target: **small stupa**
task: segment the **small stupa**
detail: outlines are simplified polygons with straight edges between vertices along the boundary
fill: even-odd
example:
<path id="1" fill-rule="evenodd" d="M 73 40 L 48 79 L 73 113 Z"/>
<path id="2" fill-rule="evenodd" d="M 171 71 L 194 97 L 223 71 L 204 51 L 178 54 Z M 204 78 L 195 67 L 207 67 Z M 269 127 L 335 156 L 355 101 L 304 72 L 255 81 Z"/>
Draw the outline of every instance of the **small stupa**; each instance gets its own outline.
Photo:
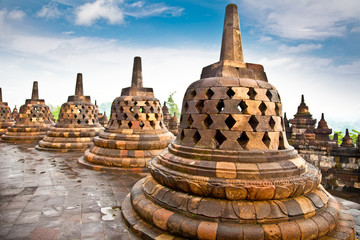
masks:
<path id="1" fill-rule="evenodd" d="M 75 95 L 69 96 L 66 103 L 62 104 L 57 122 L 54 127 L 50 128 L 47 134 L 39 143 L 35 148 L 39 150 L 68 152 L 69 151 L 84 151 L 91 146 L 93 137 L 98 135 L 102 131 L 102 127 L 99 123 L 96 110 L 95 109 L 95 105 L 91 103 L 91 99 L 90 96 L 84 96 L 83 91 L 83 85 L 82 74 L 78 72 L 76 82 Z"/>
<path id="2" fill-rule="evenodd" d="M 356 147 L 355 146 L 353 141 L 351 137 L 350 136 L 349 131 L 347 128 L 346 131 L 345 135 L 342 140 L 341 147 L 352 148 Z"/>
<path id="3" fill-rule="evenodd" d="M 316 119 L 313 119 L 311 113 L 310 115 L 309 109 L 305 102 L 304 97 L 302 94 L 301 98 L 301 102 L 299 106 L 298 105 L 298 110 L 293 119 L 289 119 L 289 121 L 292 125 L 292 132 L 290 140 L 289 138 L 289 143 L 296 148 L 300 148 L 305 145 L 311 140 L 315 140 L 315 135 L 314 131 L 316 123 Z"/>
<path id="4" fill-rule="evenodd" d="M 15 124 L 14 119 L 13 119 L 10 107 L 9 107 L 7 102 L 3 102 L 2 97 L 2 90 L 0 87 L 0 136 L 1 136 L 7 132 L 7 128 Z"/>
<path id="5" fill-rule="evenodd" d="M 106 112 L 107 111 L 104 111 L 104 115 L 103 113 L 99 119 L 99 123 L 104 127 L 108 124 L 108 118 Z"/>
<path id="6" fill-rule="evenodd" d="M 18 119 L 14 125 L 8 128 L 8 132 L 2 136 L 2 140 L 6 142 L 21 143 L 35 143 L 42 139 L 46 134 L 47 130 L 54 124 L 51 120 L 53 116 L 50 111 L 49 107 L 45 103 L 44 99 L 39 99 L 38 88 L 38 82 L 34 80 L 33 84 L 32 95 L 31 99 L 26 99 L 25 104 L 20 107 L 19 111 L 19 115 Z"/>
<path id="7" fill-rule="evenodd" d="M 14 106 L 12 113 L 12 118 L 15 120 L 13 121 L 17 121 L 19 117 L 19 113 L 17 108 L 15 104 L 15 108 Z"/>
<path id="8" fill-rule="evenodd" d="M 178 125 L 179 127 L 178 119 L 176 115 L 176 112 L 174 112 L 174 116 L 171 117 L 169 123 L 169 128 L 168 128 L 170 132 L 174 134 L 174 136 L 177 136 L 178 132 Z"/>
<path id="9" fill-rule="evenodd" d="M 143 239 L 280 239 L 354 239 L 354 227 L 351 216 L 341 213 L 337 201 L 320 185 L 321 173 L 313 166 L 302 159 L 287 141 L 283 122 L 282 105 L 277 90 L 268 82 L 263 66 L 244 62 L 243 57 L 238 14 L 236 4 L 231 4 L 226 7 L 221 56 L 220 61 L 204 68 L 200 79 L 189 86 L 184 97 L 178 137 L 160 155 L 149 162 L 150 175 L 136 183 L 122 204 L 121 211 L 126 223 L 133 232 Z"/>
<path id="10" fill-rule="evenodd" d="M 174 137 L 165 126 L 163 122 L 163 114 L 159 100 L 154 97 L 153 88 L 143 88 L 143 83 L 141 61 L 141 57 L 134 57 L 134 63 L 131 87 L 122 89 L 121 96 L 114 99 L 111 109 L 111 116 L 108 124 L 105 128 L 105 131 L 101 132 L 99 136 L 93 139 L 94 145 L 90 149 L 86 150 L 83 157 L 79 159 L 79 163 L 84 166 L 95 170 L 112 171 L 147 171 L 148 161 L 159 154 L 172 141 Z"/>
<path id="11" fill-rule="evenodd" d="M 169 129 L 169 124 L 172 117 L 167 106 L 167 102 L 165 100 L 164 103 L 162 107 L 163 117 L 163 122 L 165 126 Z"/>
<path id="12" fill-rule="evenodd" d="M 318 127 L 314 130 L 315 136 L 315 141 L 310 142 L 310 144 L 321 146 L 333 148 L 331 147 L 337 147 L 337 141 L 330 139 L 330 134 L 332 133 L 332 129 L 329 128 L 327 123 L 324 117 L 324 113 L 322 113 L 320 121 L 318 123 Z"/>

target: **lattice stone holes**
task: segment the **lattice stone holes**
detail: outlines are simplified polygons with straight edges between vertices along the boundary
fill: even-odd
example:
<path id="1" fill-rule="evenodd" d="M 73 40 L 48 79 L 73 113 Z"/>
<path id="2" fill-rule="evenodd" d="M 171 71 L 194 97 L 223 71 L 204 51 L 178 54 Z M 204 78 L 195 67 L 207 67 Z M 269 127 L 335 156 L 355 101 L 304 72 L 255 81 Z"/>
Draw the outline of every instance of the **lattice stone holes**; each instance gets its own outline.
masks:
<path id="1" fill-rule="evenodd" d="M 230 100 L 235 94 L 236 93 L 232 90 L 231 86 L 228 91 L 225 93 L 229 96 Z"/>
<path id="2" fill-rule="evenodd" d="M 237 141 L 242 148 L 245 149 L 247 144 L 248 144 L 249 140 L 249 139 L 245 132 L 241 132 L 243 133 L 238 137 Z"/>
<path id="3" fill-rule="evenodd" d="M 201 138 L 201 136 L 198 131 L 196 131 L 193 137 L 194 143 L 195 146 L 200 140 Z"/>
<path id="4" fill-rule="evenodd" d="M 249 120 L 249 123 L 252 128 L 255 133 L 256 131 L 256 127 L 258 126 L 259 122 L 254 115 L 252 115 Z"/>
<path id="5" fill-rule="evenodd" d="M 214 94 L 214 92 L 210 89 L 208 89 L 205 93 L 206 97 L 209 99 L 211 99 Z"/>
<path id="6" fill-rule="evenodd" d="M 220 147 L 223 142 L 226 141 L 226 137 L 222 134 L 220 130 L 216 130 L 215 139 L 218 144 L 217 147 Z"/>
<path id="7" fill-rule="evenodd" d="M 210 116 L 211 115 L 207 115 L 207 116 L 204 120 L 204 124 L 207 129 L 209 129 L 211 124 L 213 123 L 213 121 Z"/>
<path id="8" fill-rule="evenodd" d="M 266 96 L 270 99 L 268 100 L 272 101 L 272 94 L 270 90 L 268 89 L 266 93 Z"/>
<path id="9" fill-rule="evenodd" d="M 269 148 L 271 140 L 269 137 L 268 133 L 266 131 L 262 139 L 262 142 Z"/>
<path id="10" fill-rule="evenodd" d="M 194 121 L 192 117 L 191 116 L 190 114 L 187 120 L 188 125 L 189 129 Z"/>
<path id="11" fill-rule="evenodd" d="M 198 112 L 198 113 L 202 113 L 202 110 L 204 106 L 204 100 L 201 100 L 197 102 L 195 106 Z"/>
<path id="12" fill-rule="evenodd" d="M 263 116 L 265 116 L 265 111 L 266 113 L 267 108 L 266 104 L 263 102 L 259 105 L 259 110 L 260 110 Z"/>
<path id="13" fill-rule="evenodd" d="M 269 124 L 272 129 L 274 129 L 275 124 L 276 124 L 272 117 L 270 117 L 270 119 Z"/>
<path id="14" fill-rule="evenodd" d="M 221 112 L 224 108 L 225 105 L 224 104 L 223 100 L 220 100 L 217 105 L 216 107 L 218 110 L 220 114 Z"/>
<path id="15" fill-rule="evenodd" d="M 247 93 L 249 97 L 251 100 L 255 100 L 255 95 L 256 97 L 257 93 L 254 89 L 255 88 L 250 87 L 248 93 Z"/>
<path id="16" fill-rule="evenodd" d="M 196 91 L 194 90 L 192 91 L 191 91 L 190 95 L 192 99 L 195 98 L 196 94 Z"/>
<path id="17" fill-rule="evenodd" d="M 241 101 L 238 105 L 238 108 L 240 112 L 244 114 L 245 113 L 247 112 L 247 108 L 248 108 L 247 104 L 242 100 Z"/>
<path id="18" fill-rule="evenodd" d="M 227 119 L 225 121 L 226 124 L 231 131 L 231 129 L 236 123 L 236 120 L 231 116 L 233 115 L 229 115 Z"/>

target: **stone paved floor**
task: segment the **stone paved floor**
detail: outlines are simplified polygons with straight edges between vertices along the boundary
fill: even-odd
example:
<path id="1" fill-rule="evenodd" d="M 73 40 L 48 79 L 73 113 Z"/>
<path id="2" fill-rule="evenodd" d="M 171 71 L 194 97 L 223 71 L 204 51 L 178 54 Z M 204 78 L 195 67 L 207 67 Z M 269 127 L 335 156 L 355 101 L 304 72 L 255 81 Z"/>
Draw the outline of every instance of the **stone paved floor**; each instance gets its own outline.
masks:
<path id="1" fill-rule="evenodd" d="M 120 216 L 120 209 L 122 201 L 136 181 L 143 178 L 146 174 L 113 174 L 93 171 L 81 168 L 76 161 L 83 153 L 63 153 L 41 152 L 34 149 L 32 145 L 11 145 L 0 142 L 0 239 L 131 239 L 135 237 L 128 232 Z M 348 212 L 354 216 L 356 224 L 357 238 L 359 238 L 360 228 L 360 205 L 343 199 L 339 199 L 342 204 L 348 208 Z"/>

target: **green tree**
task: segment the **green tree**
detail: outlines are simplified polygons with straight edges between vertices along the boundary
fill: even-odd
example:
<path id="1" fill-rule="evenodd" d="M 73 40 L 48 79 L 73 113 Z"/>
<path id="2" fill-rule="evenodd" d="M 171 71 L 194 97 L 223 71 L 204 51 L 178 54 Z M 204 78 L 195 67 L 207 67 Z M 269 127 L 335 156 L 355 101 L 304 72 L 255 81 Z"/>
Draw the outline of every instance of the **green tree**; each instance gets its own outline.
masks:
<path id="1" fill-rule="evenodd" d="M 168 107 L 170 115 L 171 113 L 173 116 L 175 112 L 176 114 L 176 115 L 179 119 L 180 115 L 180 111 L 178 106 L 175 102 L 173 98 L 173 95 L 177 92 L 175 91 L 169 95 L 167 102 Z"/>
<path id="2" fill-rule="evenodd" d="M 49 104 L 48 107 L 49 105 L 50 110 L 53 115 L 55 120 L 57 121 L 60 111 L 60 108 L 62 107 L 58 106 L 54 106 Z"/>
<path id="3" fill-rule="evenodd" d="M 336 132 L 338 135 L 338 144 L 339 146 L 342 142 L 343 136 L 344 138 L 344 133 L 341 131 L 334 131 L 334 134 L 330 135 L 331 138 L 334 139 L 334 136 Z"/>
<path id="4" fill-rule="evenodd" d="M 352 129 L 349 133 L 349 134 L 352 139 L 355 145 L 357 143 L 357 139 L 359 134 L 360 134 L 360 132 L 354 129 Z M 335 131 L 333 132 L 335 133 L 329 136 L 333 139 L 334 139 L 334 135 L 336 133 L 338 133 L 338 145 L 341 145 L 343 137 L 344 137 L 344 133 L 341 131 Z"/>

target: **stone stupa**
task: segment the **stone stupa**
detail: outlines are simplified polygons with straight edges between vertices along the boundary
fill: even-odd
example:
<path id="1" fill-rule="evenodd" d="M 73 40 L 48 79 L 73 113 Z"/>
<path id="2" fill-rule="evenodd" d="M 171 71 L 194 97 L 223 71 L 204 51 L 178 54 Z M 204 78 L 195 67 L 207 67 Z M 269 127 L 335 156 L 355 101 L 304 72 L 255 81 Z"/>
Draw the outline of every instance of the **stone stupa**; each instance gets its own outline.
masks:
<path id="1" fill-rule="evenodd" d="M 10 107 L 9 107 L 7 102 L 3 102 L 2 97 L 2 90 L 0 87 L 0 136 L 6 133 L 8 127 L 14 125 L 14 119 L 13 119 Z"/>
<path id="2" fill-rule="evenodd" d="M 51 120 L 53 116 L 52 115 L 49 108 L 45 103 L 44 99 L 39 99 L 38 88 L 38 82 L 34 80 L 33 84 L 32 95 L 31 99 L 26 99 L 25 104 L 20 107 L 18 119 L 14 125 L 8 128 L 8 132 L 2 136 L 2 140 L 6 142 L 19 143 L 35 143 L 42 139 L 46 134 L 47 130 L 54 124 Z"/>
<path id="3" fill-rule="evenodd" d="M 83 91 L 83 87 L 82 74 L 78 72 L 76 82 L 75 95 L 69 96 L 66 103 L 62 104 L 57 122 L 47 133 L 47 134 L 39 143 L 35 148 L 39 150 L 68 152 L 69 151 L 84 151 L 92 145 L 92 138 L 98 135 L 102 131 L 102 127 L 99 123 L 96 110 L 95 109 L 95 105 L 91 103 L 91 99 L 90 96 L 84 96 Z"/>
<path id="4" fill-rule="evenodd" d="M 122 89 L 121 96 L 116 98 L 112 103 L 110 120 L 104 131 L 97 137 L 93 138 L 94 144 L 90 149 L 86 150 L 83 157 L 79 159 L 79 163 L 84 166 L 95 170 L 108 171 L 121 171 L 140 172 L 147 171 L 148 161 L 159 154 L 172 141 L 174 137 L 165 126 L 163 122 L 163 116 L 159 100 L 155 98 L 152 88 L 144 88 L 142 76 L 141 61 L 141 57 L 134 57 L 134 63 L 131 87 Z"/>
<path id="5" fill-rule="evenodd" d="M 318 238 L 331 239 L 354 239 L 352 216 L 341 213 L 337 201 L 320 185 L 321 175 L 318 169 L 304 161 L 287 141 L 283 121 L 282 106 L 278 92 L 268 81 L 262 65 L 245 63 L 243 57 L 238 14 L 236 4 L 229 4 L 226 9 L 220 61 L 204 68 L 200 79 L 189 86 L 184 97 L 178 137 L 159 156 L 150 161 L 150 175 L 136 183 L 122 204 L 121 210 L 125 222 L 135 234 L 144 239 L 314 239 Z"/>

